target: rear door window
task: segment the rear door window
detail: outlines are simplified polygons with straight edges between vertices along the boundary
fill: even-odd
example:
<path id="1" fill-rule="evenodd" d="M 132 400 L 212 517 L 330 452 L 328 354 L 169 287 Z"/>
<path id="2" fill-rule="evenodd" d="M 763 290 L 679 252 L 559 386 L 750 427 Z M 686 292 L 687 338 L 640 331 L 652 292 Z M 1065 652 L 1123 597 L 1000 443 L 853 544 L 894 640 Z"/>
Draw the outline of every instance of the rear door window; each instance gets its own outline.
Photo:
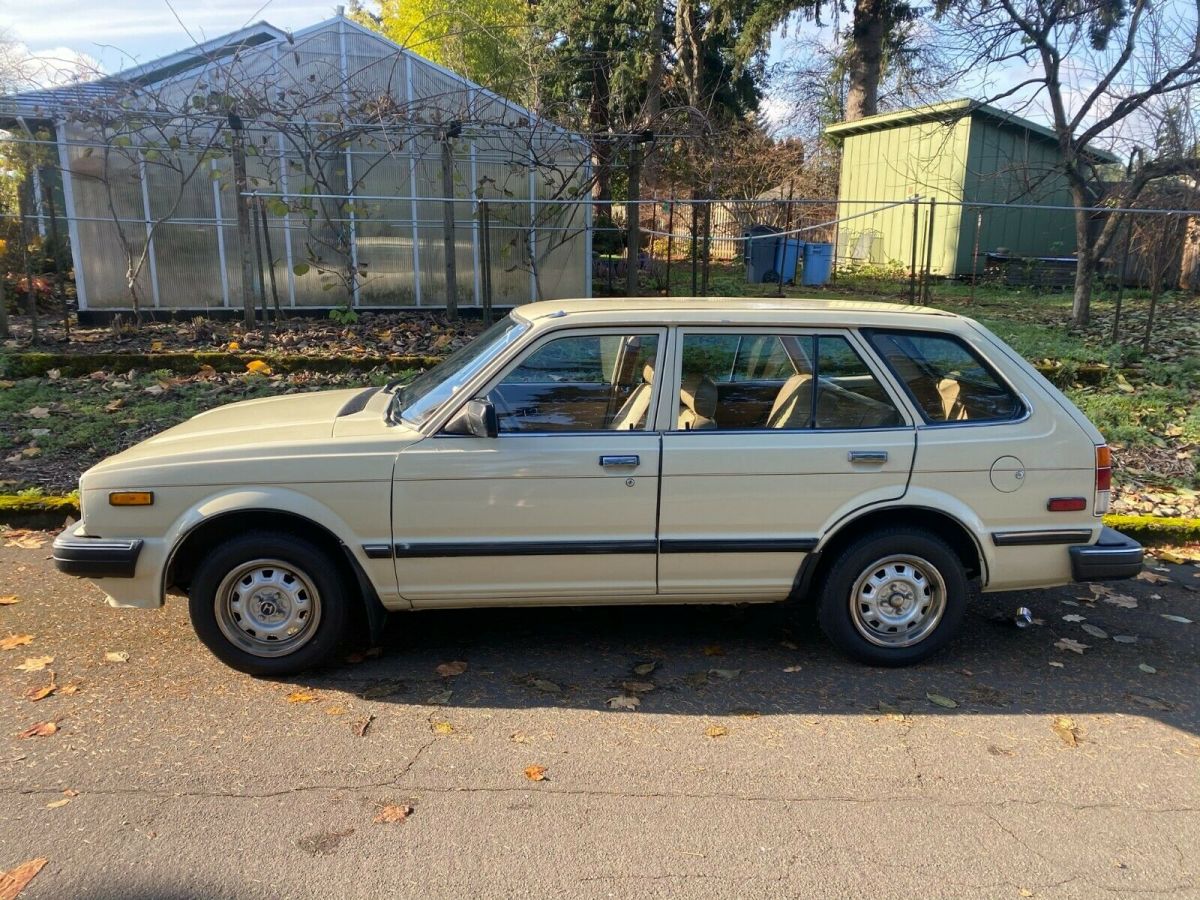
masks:
<path id="1" fill-rule="evenodd" d="M 872 329 L 864 331 L 869 341 L 903 385 L 929 424 L 951 424 L 965 422 L 1004 422 L 1019 418 L 1026 412 L 1022 401 L 964 341 L 953 335 L 911 331 L 891 331 Z"/>

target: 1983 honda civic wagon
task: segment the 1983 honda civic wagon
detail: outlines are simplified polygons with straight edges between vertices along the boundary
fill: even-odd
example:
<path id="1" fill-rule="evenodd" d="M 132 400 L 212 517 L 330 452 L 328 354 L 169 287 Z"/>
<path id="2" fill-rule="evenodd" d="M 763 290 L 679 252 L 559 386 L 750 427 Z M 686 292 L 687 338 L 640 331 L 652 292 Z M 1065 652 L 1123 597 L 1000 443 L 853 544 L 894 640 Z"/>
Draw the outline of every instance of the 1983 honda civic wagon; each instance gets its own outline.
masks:
<path id="1" fill-rule="evenodd" d="M 208 411 L 101 463 L 81 477 L 82 520 L 57 538 L 53 552 L 60 570 L 94 580 L 117 606 L 157 607 L 173 589 L 187 594 L 196 634 L 226 664 L 254 674 L 290 674 L 330 659 L 360 610 L 377 633 L 387 612 L 486 605 L 771 602 L 812 598 L 826 636 L 843 651 L 870 664 L 896 665 L 920 661 L 946 644 L 960 625 L 973 586 L 989 592 L 1131 576 L 1141 570 L 1142 548 L 1100 522 L 1109 502 L 1111 462 L 1102 436 L 1066 398 L 988 330 L 967 318 L 923 308 L 831 301 L 647 299 L 532 303 L 521 307 L 412 383 L 252 400 Z"/>

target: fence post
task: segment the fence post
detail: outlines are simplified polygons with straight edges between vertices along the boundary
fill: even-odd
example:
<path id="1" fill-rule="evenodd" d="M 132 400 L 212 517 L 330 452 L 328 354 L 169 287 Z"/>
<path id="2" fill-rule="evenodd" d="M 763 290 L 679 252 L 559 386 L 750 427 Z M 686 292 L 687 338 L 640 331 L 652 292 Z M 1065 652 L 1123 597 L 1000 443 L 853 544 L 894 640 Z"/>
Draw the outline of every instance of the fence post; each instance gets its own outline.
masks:
<path id="1" fill-rule="evenodd" d="M 693 187 L 692 193 L 691 212 L 691 239 L 690 243 L 691 271 L 691 296 L 698 296 L 698 256 L 697 233 L 699 225 L 698 208 L 696 202 L 696 192 Z"/>
<path id="2" fill-rule="evenodd" d="M 642 156 L 641 145 L 636 140 L 630 145 L 627 171 L 628 183 L 626 209 L 627 228 L 626 247 L 627 255 L 626 278 L 626 296 L 638 296 L 640 249 L 640 185 Z"/>
<path id="3" fill-rule="evenodd" d="M 256 263 L 258 290 L 261 301 L 262 319 L 262 327 L 265 335 L 269 337 L 270 324 L 268 304 L 264 276 L 263 246 L 257 229 L 254 229 L 254 247 Z M 260 223 L 265 225 L 262 198 L 256 193 L 254 197 L 253 210 Z"/>
<path id="4" fill-rule="evenodd" d="M 711 259 L 711 246 L 712 202 L 711 198 L 706 198 L 704 217 L 704 240 L 703 245 L 704 251 L 701 292 L 702 296 L 708 296 Z"/>
<path id="5" fill-rule="evenodd" d="M 281 315 L 274 265 L 275 265 L 266 217 L 265 200 L 260 197 L 258 203 L 258 212 L 263 245 L 269 276 L 274 310 L 277 320 Z M 264 296 L 264 315 L 266 310 L 266 305 Z"/>
<path id="6" fill-rule="evenodd" d="M 241 268 L 243 310 L 245 327 L 252 329 L 255 324 L 255 307 L 253 289 L 253 269 L 250 244 L 252 234 L 247 196 L 247 179 L 243 127 L 243 122 L 235 110 L 228 113 L 228 123 L 231 130 L 231 153 L 234 173 L 235 205 Z"/>
<path id="7" fill-rule="evenodd" d="M 932 260 L 935 219 L 937 200 L 934 196 L 930 201 L 927 224 L 924 271 L 922 278 L 922 302 L 927 303 L 931 298 L 930 285 L 930 276 Z"/>
<path id="8" fill-rule="evenodd" d="M 786 267 L 788 241 L 793 239 L 790 234 L 792 223 L 792 203 L 794 195 L 794 179 L 789 179 L 789 193 L 786 205 L 785 220 L 785 226 L 783 238 L 784 242 L 784 249 L 782 255 L 783 264 L 781 268 L 780 275 L 777 286 L 777 296 L 782 297 L 784 284 L 784 271 Z"/>
<path id="9" fill-rule="evenodd" d="M 491 253 L 490 234 L 490 208 L 487 200 L 483 199 L 479 201 L 481 226 L 482 284 L 482 314 L 484 323 L 489 325 L 493 322 Z"/>
<path id="10" fill-rule="evenodd" d="M 981 206 L 977 211 L 972 264 L 972 273 L 971 288 L 969 302 L 973 304 L 976 296 L 976 286 L 979 278 L 978 265 L 978 260 L 983 218 L 983 209 Z"/>
<path id="11" fill-rule="evenodd" d="M 31 343 L 36 345 L 39 341 L 37 300 L 32 271 L 32 265 L 29 252 L 29 245 L 32 239 L 29 228 L 30 208 L 30 199 L 32 183 L 27 172 L 19 187 L 18 208 L 20 219 L 20 235 L 26 292 L 31 331 Z"/>
<path id="12" fill-rule="evenodd" d="M 458 314 L 455 228 L 453 168 L 454 164 L 451 140 L 460 133 L 461 127 L 458 122 L 453 122 L 440 134 L 442 180 L 444 263 L 446 283 L 446 314 L 448 319 L 456 321 Z"/>
<path id="13" fill-rule="evenodd" d="M 919 204 L 919 195 L 915 195 L 912 199 L 912 238 L 910 268 L 909 303 L 915 305 L 917 286 L 918 246 L 919 226 L 918 222 Z"/>
<path id="14" fill-rule="evenodd" d="M 668 225 L 667 250 L 665 280 L 665 296 L 671 297 L 671 272 L 673 252 L 674 228 L 675 206 L 676 206 L 675 197 L 674 184 L 672 183 L 669 202 Z"/>

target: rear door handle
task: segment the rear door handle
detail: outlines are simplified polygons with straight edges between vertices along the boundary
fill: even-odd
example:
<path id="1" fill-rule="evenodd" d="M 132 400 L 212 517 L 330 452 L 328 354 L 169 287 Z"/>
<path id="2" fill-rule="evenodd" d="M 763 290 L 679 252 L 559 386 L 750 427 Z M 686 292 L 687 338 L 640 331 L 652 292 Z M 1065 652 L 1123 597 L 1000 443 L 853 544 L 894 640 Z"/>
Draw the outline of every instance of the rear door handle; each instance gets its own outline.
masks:
<path id="1" fill-rule="evenodd" d="M 888 452 L 884 450 L 851 450 L 848 454 L 848 461 L 853 462 L 876 463 L 885 463 L 888 459 Z"/>
<path id="2" fill-rule="evenodd" d="M 600 466 L 605 467 L 637 467 L 640 463 L 640 457 L 637 455 L 602 455 L 599 459 Z"/>

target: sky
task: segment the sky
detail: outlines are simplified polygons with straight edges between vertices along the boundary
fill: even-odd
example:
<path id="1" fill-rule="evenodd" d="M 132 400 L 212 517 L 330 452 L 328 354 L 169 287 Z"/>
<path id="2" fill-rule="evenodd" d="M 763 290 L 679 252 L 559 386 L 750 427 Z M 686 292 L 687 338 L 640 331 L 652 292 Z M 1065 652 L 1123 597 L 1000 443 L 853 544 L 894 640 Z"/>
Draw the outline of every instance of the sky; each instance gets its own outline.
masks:
<path id="1" fill-rule="evenodd" d="M 252 0 L 174 0 L 169 4 L 163 0 L 109 0 L 105 2 L 82 3 L 75 0 L 0 0 L 0 26 L 37 56 L 69 60 L 77 52 L 93 60 L 103 72 L 111 72 L 149 61 L 193 44 L 183 26 L 197 42 L 218 36 L 262 19 L 284 30 L 296 30 L 334 16 L 337 4 L 326 0 L 271 0 L 261 7 Z"/>

